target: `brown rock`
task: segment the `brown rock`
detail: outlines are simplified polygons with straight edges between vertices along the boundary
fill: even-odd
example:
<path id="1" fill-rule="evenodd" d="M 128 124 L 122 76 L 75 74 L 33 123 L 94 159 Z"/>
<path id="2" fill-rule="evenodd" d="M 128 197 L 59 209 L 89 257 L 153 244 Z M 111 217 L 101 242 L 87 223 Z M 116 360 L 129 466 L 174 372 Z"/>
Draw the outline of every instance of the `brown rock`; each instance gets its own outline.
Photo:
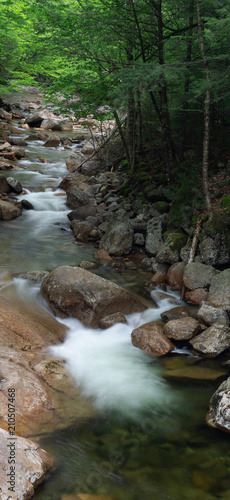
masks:
<path id="1" fill-rule="evenodd" d="M 74 220 L 71 222 L 71 226 L 73 230 L 74 235 L 76 239 L 82 242 L 87 242 L 91 240 L 94 240 L 99 238 L 100 234 L 96 227 L 94 225 L 87 221 L 82 221 Z"/>
<path id="2" fill-rule="evenodd" d="M 200 324 L 198 321 L 191 317 L 183 317 L 185 318 L 181 318 L 169 321 L 164 327 L 164 333 L 165 333 L 167 337 L 172 338 L 176 340 L 188 340 L 195 336 L 200 330 Z"/>
<path id="3" fill-rule="evenodd" d="M 167 339 L 163 332 L 162 328 L 154 322 L 150 322 L 143 325 L 133 330 L 131 336 L 133 345 L 150 354 L 157 356 L 165 355 L 174 349 L 174 345 Z"/>
<path id="4" fill-rule="evenodd" d="M 18 217 L 22 214 L 22 212 L 17 206 L 12 203 L 0 200 L 0 220 L 11 220 Z"/>
<path id="5" fill-rule="evenodd" d="M 189 292 L 186 292 L 185 294 L 185 298 L 188 303 L 194 305 L 198 305 L 202 302 L 207 300 L 208 296 L 208 292 L 203 288 L 198 288 L 194 290 Z"/>
<path id="6" fill-rule="evenodd" d="M 99 249 L 94 255 L 95 258 L 101 260 L 105 262 L 112 262 L 113 260 L 113 259 L 106 250 L 102 249 Z"/>
<path id="7" fill-rule="evenodd" d="M 80 320 L 87 326 L 97 327 L 101 318 L 103 318 L 106 310 L 108 315 L 112 314 L 119 311 L 125 314 L 144 310 L 146 307 L 128 292 L 117 285 L 105 279 L 79 267 L 62 266 L 54 270 L 44 279 L 41 289 L 43 296 L 54 313 L 62 317 L 72 316 Z"/>
<path id="8" fill-rule="evenodd" d="M 167 272 L 166 276 L 166 280 L 169 286 L 170 286 L 175 290 L 179 290 L 183 288 L 183 277 L 185 268 L 185 264 L 182 262 L 177 262 L 171 266 Z"/>
<path id="9" fill-rule="evenodd" d="M 118 312 L 111 315 L 107 316 L 103 318 L 99 321 L 99 326 L 102 328 L 106 329 L 111 327 L 118 323 L 126 323 L 126 319 L 124 315 L 122 313 Z"/>
<path id="10" fill-rule="evenodd" d="M 154 286 L 158 286 L 160 284 L 165 282 L 166 278 L 166 277 L 162 272 L 158 271 L 159 272 L 156 272 L 152 278 L 151 277 L 150 284 L 152 284 Z"/>
<path id="11" fill-rule="evenodd" d="M 10 192 L 10 187 L 7 181 L 5 176 L 2 173 L 0 176 L 0 194 L 6 193 L 6 194 Z"/>
<path id="12" fill-rule="evenodd" d="M 220 323 L 216 323 L 208 328 L 201 334 L 196 337 L 196 338 L 191 340 L 190 343 L 192 347 L 206 357 L 215 357 L 226 350 L 226 349 L 230 348 L 230 328 Z"/>
<path id="13" fill-rule="evenodd" d="M 23 500 L 27 500 L 33 497 L 35 488 L 44 481 L 47 470 L 52 466 L 52 461 L 48 454 L 35 443 L 27 439 L 17 436 L 13 437 L 12 440 L 11 451 L 9 447 L 9 433 L 0 428 L 0 440 L 1 444 L 0 449 L 0 485 L 1 499 L 4 500 L 9 498 L 13 498 Z M 12 497 L 9 491 L 9 485 L 6 474 L 10 472 L 10 466 L 8 462 L 8 456 L 10 456 L 10 451 L 15 452 L 16 462 L 16 470 L 14 496 Z M 6 449 L 9 452 L 6 454 Z"/>
<path id="14" fill-rule="evenodd" d="M 52 136 L 44 143 L 44 147 L 58 147 L 60 143 L 60 138 L 57 136 Z"/>
<path id="15" fill-rule="evenodd" d="M 186 317 L 191 315 L 190 314 L 189 309 L 185 307 L 178 306 L 171 309 L 162 313 L 161 314 L 162 320 L 166 322 L 180 318 Z"/>

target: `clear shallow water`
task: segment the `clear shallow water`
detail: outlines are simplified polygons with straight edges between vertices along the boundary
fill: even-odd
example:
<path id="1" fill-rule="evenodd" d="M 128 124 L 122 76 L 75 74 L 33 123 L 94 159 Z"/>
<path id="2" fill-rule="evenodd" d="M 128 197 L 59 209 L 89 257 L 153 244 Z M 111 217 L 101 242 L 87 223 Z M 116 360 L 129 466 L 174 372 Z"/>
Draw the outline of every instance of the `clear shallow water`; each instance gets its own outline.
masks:
<path id="1" fill-rule="evenodd" d="M 69 331 L 65 344 L 52 349 L 53 355 L 62 357 L 85 396 L 96 410 L 96 417 L 65 430 L 53 433 L 40 439 L 40 444 L 55 458 L 56 467 L 34 496 L 36 500 L 60 500 L 62 495 L 80 492 L 111 496 L 118 500 L 198 500 L 229 499 L 230 479 L 229 436 L 208 427 L 204 422 L 210 397 L 219 383 L 199 380 L 195 383 L 183 377 L 179 382 L 165 377 L 165 360 L 149 358 L 131 345 L 130 336 L 132 329 L 141 323 L 159 318 L 161 312 L 174 306 L 178 296 L 173 293 L 172 300 L 165 299 L 159 303 L 159 291 L 154 291 L 148 301 L 159 306 L 147 310 L 144 316 L 136 315 L 129 317 L 127 325 L 117 325 L 105 331 L 86 329 L 77 320 L 70 319 L 66 321 Z M 76 265 L 82 260 L 92 260 L 93 248 L 75 245 L 72 233 L 68 231 L 64 193 L 57 189 L 61 178 L 67 173 L 63 157 L 70 152 L 42 147 L 38 140 L 28 146 L 27 158 L 18 163 L 19 169 L 6 175 L 18 177 L 28 192 L 22 196 L 34 205 L 34 211 L 24 212 L 23 216 L 13 221 L 0 223 L 1 248 L 0 281 L 2 287 L 7 280 L 8 274 L 36 270 L 52 269 L 60 265 Z M 37 285 L 18 279 L 8 283 L 6 293 L 12 293 L 12 300 L 21 300 L 28 309 L 44 307 Z M 145 275 L 135 271 L 118 273 L 105 266 L 101 266 L 95 271 L 142 295 Z M 187 355 L 180 355 L 176 352 L 166 359 L 174 359 L 179 367 L 181 358 L 196 372 L 199 367 L 217 366 L 218 362 L 197 361 Z M 48 163 L 39 162 L 40 157 L 46 158 Z"/>

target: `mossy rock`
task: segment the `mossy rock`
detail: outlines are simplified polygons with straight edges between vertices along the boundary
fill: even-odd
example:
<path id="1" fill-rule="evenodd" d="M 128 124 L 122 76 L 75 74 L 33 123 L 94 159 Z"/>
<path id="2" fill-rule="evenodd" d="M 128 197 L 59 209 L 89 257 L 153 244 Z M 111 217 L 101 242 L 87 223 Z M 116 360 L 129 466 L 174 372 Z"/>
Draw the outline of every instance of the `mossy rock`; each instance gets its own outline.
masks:
<path id="1" fill-rule="evenodd" d="M 182 233 L 178 232 L 166 231 L 163 235 L 163 237 L 172 250 L 181 250 L 182 247 L 186 245 L 187 239 L 186 235 L 185 235 Z"/>
<path id="2" fill-rule="evenodd" d="M 167 213 L 169 210 L 169 206 L 166 202 L 162 201 L 160 201 L 153 203 L 152 206 L 155 210 L 161 214 Z"/>
<path id="3" fill-rule="evenodd" d="M 221 212 L 217 212 L 213 214 L 213 216 L 212 220 L 206 222 L 203 226 L 205 234 L 213 238 L 218 234 L 224 234 L 228 237 L 229 232 L 230 228 L 230 206 L 226 207 Z M 229 198 L 230 200 L 230 197 L 225 197 Z"/>
<path id="4" fill-rule="evenodd" d="M 226 197 L 222 197 L 221 202 L 221 204 L 222 208 L 226 208 L 230 207 L 230 196 L 224 196 Z"/>

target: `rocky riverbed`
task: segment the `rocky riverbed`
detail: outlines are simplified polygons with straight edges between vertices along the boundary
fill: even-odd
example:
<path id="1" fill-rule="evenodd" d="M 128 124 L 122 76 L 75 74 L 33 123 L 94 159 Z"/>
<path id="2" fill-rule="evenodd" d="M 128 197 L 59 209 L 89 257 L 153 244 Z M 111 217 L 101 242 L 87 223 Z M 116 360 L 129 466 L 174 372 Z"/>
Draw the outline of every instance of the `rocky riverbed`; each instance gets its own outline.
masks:
<path id="1" fill-rule="evenodd" d="M 56 115 L 42 104 L 42 97 L 38 96 L 35 102 L 7 103 L 2 101 L 0 110 L 2 138 L 0 148 L 0 220 L 11 221 L 20 217 L 25 210 L 33 210 L 33 206 L 26 198 L 26 192 L 16 176 L 18 161 L 25 157 L 25 148 L 29 141 L 37 138 L 45 148 L 63 148 L 69 173 L 60 183 L 60 188 L 66 192 L 66 203 L 69 210 L 68 219 L 77 245 L 92 245 L 95 249 L 93 262 L 84 261 L 78 266 L 61 266 L 49 272 L 27 275 L 17 279 L 27 278 L 41 282 L 41 292 L 51 311 L 61 318 L 75 317 L 88 327 L 99 328 L 108 328 L 120 323 L 126 324 L 128 314 L 145 311 L 151 300 L 167 299 L 167 290 L 181 291 L 185 286 L 185 303 L 178 305 L 172 301 L 172 305 L 162 312 L 160 320 L 149 321 L 147 315 L 131 333 L 131 340 L 134 346 L 153 358 L 165 356 L 166 376 L 182 379 L 199 377 L 206 380 L 225 379 L 211 399 L 207 419 L 208 424 L 226 432 L 230 432 L 230 396 L 227 355 L 230 345 L 229 313 L 230 309 L 230 255 L 228 243 L 229 217 L 227 207 L 221 224 L 215 219 L 204 227 L 194 262 L 188 263 L 192 231 L 184 225 L 179 232 L 169 230 L 169 205 L 160 189 L 150 190 L 148 194 L 149 203 L 144 204 L 138 199 L 132 204 L 118 193 L 124 178 L 120 170 L 111 171 L 102 157 L 92 157 L 94 146 L 81 131 L 82 136 L 68 135 L 76 127 L 82 127 L 84 120 L 75 122 Z M 69 426 L 77 420 L 94 417 L 92 407 L 77 389 L 62 360 L 43 356 L 43 350 L 52 345 L 61 344 L 66 336 L 66 327 L 43 309 L 31 310 L 20 301 L 12 303 L 10 292 L 3 288 L 0 301 L 1 321 L 0 337 L 1 347 L 1 429 L 8 430 L 7 408 L 9 391 L 13 386 L 17 392 L 17 433 L 27 449 L 26 437 Z M 150 278 L 145 284 L 146 298 L 138 298 L 117 285 L 97 275 L 92 268 L 103 263 L 119 272 L 127 270 L 137 273 L 144 269 Z M 38 460 L 31 462 L 36 479 L 28 482 L 31 472 L 20 456 L 20 484 L 15 498 L 32 498 L 35 487 L 44 479 L 46 471 L 52 463 L 43 450 L 38 450 L 34 442 L 28 446 L 40 455 Z M 218 357 L 225 352 L 224 364 L 208 372 L 200 369 L 190 370 L 180 362 L 176 367 L 171 364 L 169 353 L 184 347 L 194 353 L 196 360 Z M 2 456 L 2 498 L 7 499 L 4 482 L 4 475 L 8 464 Z M 84 123 L 97 135 L 97 122 L 91 116 Z M 94 499 L 94 495 L 78 494 L 75 498 Z M 39 161 L 46 164 L 46 149 Z M 25 139 L 15 138 L 26 131 L 28 135 Z M 70 408 L 68 403 L 70 394 L 75 403 Z M 76 150 L 75 146 L 83 142 L 83 147 Z M 7 438 L 2 430 L 2 443 Z M 14 171 L 14 176 L 8 176 L 8 171 Z M 65 135 L 52 134 L 56 131 Z"/>

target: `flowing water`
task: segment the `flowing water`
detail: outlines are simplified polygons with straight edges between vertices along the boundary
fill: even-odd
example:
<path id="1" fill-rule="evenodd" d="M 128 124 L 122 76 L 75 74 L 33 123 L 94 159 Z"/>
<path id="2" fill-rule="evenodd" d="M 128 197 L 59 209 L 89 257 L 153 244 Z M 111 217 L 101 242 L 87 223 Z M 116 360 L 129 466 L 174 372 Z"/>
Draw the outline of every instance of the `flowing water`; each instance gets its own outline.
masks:
<path id="1" fill-rule="evenodd" d="M 119 500 L 199 500 L 230 499 L 230 459 L 228 455 L 229 440 L 227 435 L 208 427 L 205 422 L 210 397 L 219 384 L 196 375 L 200 369 L 218 371 L 220 362 L 204 360 L 192 356 L 190 352 L 179 347 L 170 356 L 160 359 L 150 358 L 130 344 L 131 331 L 138 326 L 152 320 L 159 320 L 162 312 L 180 303 L 176 294 L 168 290 L 169 296 L 160 301 L 157 289 L 148 300 L 152 306 L 143 313 L 130 315 L 127 319 L 127 324 L 118 324 L 106 330 L 95 330 L 83 327 L 80 322 L 72 318 L 62 321 L 68 328 L 67 338 L 63 344 L 50 348 L 49 355 L 64 359 L 83 395 L 94 409 L 94 415 L 69 428 L 40 437 L 39 442 L 55 459 L 55 468 L 35 494 L 35 500 L 60 500 L 64 495 L 81 492 L 93 495 L 104 495 Z M 66 173 L 65 158 L 69 153 L 62 149 L 43 148 L 40 141 L 33 141 L 28 144 L 26 159 L 20 161 L 18 170 L 6 175 L 14 175 L 25 187 L 26 193 L 17 198 L 30 201 L 35 210 L 25 211 L 18 219 L 0 224 L 1 242 L 0 282 L 5 289 L 11 288 L 15 298 L 19 297 L 31 308 L 44 308 L 38 285 L 11 276 L 22 272 L 53 269 L 61 265 L 77 265 L 82 260 L 93 260 L 94 249 L 85 245 L 76 245 L 68 224 L 64 192 L 57 187 Z M 138 293 L 143 294 L 146 273 L 127 271 L 119 274 L 105 266 L 99 266 L 95 271 Z M 173 378 L 173 370 L 183 370 L 181 379 Z M 194 374 L 193 381 L 186 376 L 188 367 Z M 45 156 L 48 162 L 43 164 L 38 158 Z"/>

